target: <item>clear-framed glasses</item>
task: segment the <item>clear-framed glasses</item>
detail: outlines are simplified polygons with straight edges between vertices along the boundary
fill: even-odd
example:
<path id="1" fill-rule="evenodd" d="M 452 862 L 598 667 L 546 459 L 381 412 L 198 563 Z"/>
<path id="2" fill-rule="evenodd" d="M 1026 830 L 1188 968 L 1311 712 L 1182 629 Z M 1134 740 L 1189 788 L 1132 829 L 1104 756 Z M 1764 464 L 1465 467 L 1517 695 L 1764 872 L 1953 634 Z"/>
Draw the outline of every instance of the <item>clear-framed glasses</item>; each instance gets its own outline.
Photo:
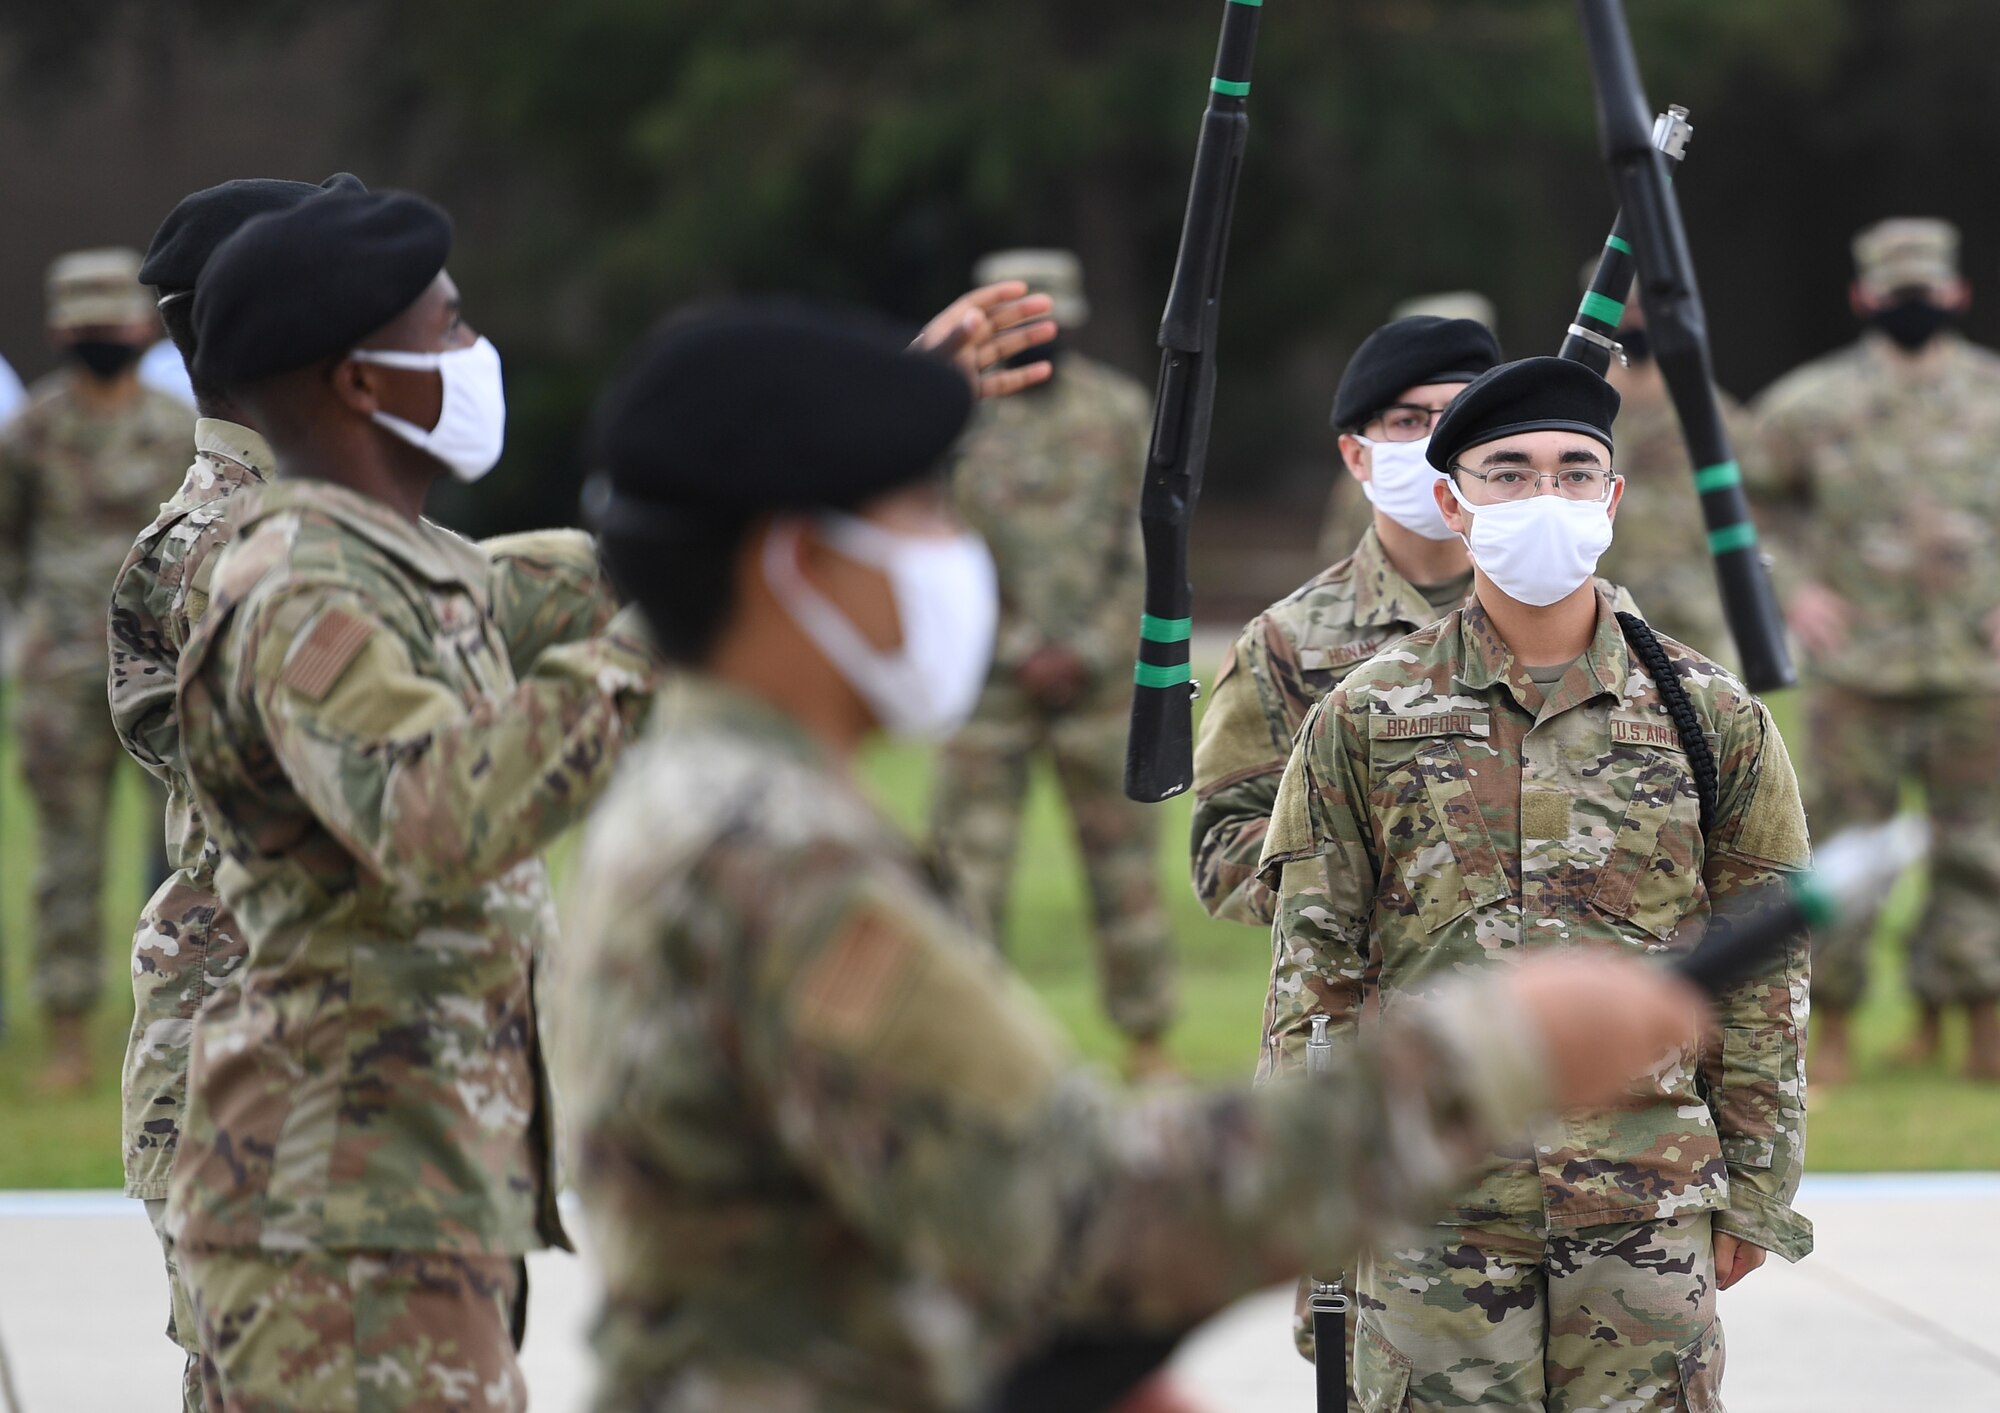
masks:
<path id="1" fill-rule="evenodd" d="M 1613 472 L 1594 466 L 1567 466 L 1550 473 L 1519 466 L 1501 466 L 1483 472 L 1454 465 L 1450 470 L 1482 482 L 1488 502 L 1497 503 L 1523 500 L 1537 494 L 1542 481 L 1553 482 L 1557 493 L 1565 499 L 1587 502 L 1605 500 L 1616 477 Z"/>
<path id="2" fill-rule="evenodd" d="M 1442 415 L 1444 408 L 1430 408 L 1414 404 L 1393 404 L 1372 418 L 1366 426 L 1380 426 L 1382 433 L 1376 440 L 1395 442 L 1414 442 L 1428 437 L 1437 418 Z"/>

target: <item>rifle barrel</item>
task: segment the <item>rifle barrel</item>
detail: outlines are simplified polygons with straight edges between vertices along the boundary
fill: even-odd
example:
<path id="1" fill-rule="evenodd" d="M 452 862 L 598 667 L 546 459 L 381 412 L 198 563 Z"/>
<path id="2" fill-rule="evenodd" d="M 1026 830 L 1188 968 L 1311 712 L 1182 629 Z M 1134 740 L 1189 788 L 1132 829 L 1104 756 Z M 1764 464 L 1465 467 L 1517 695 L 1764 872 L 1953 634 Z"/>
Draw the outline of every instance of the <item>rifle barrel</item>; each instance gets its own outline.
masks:
<path id="1" fill-rule="evenodd" d="M 1603 151 L 1622 204 L 1621 219 L 1628 221 L 1651 342 L 1677 411 L 1693 468 L 1724 609 L 1749 687 L 1760 693 L 1796 683 L 1783 625 L 1758 546 L 1758 538 L 1715 387 L 1705 314 L 1695 281 L 1693 261 L 1663 154 L 1654 146 L 1645 98 L 1621 0 L 1578 0 L 1595 86 Z"/>
<path id="2" fill-rule="evenodd" d="M 1262 0 L 1226 0 L 1216 62 L 1200 132 L 1181 242 L 1159 333 L 1162 358 L 1140 511 L 1146 563 L 1146 581 L 1125 772 L 1125 791 L 1134 801 L 1157 802 L 1186 790 L 1192 782 L 1192 703 L 1197 689 L 1191 668 L 1192 590 L 1188 566 L 1188 528 L 1200 492 L 1211 431 L 1216 376 L 1214 354 L 1223 271 L 1248 129 L 1247 102 Z"/>

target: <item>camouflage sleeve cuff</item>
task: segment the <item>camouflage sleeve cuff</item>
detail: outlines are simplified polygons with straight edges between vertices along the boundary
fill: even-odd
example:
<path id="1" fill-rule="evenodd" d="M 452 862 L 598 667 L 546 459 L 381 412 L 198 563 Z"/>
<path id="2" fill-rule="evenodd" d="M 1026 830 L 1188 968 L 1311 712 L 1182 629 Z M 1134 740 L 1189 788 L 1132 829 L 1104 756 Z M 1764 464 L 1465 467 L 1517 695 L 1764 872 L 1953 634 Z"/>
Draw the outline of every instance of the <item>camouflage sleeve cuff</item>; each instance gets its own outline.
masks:
<path id="1" fill-rule="evenodd" d="M 1761 1191 L 1755 1184 L 1759 1176 L 1769 1178 L 1769 1173 L 1730 1169 L 1730 1206 L 1715 1213 L 1714 1229 L 1736 1236 L 1794 1263 L 1812 1251 L 1814 1242 L 1812 1223 L 1783 1200 Z"/>

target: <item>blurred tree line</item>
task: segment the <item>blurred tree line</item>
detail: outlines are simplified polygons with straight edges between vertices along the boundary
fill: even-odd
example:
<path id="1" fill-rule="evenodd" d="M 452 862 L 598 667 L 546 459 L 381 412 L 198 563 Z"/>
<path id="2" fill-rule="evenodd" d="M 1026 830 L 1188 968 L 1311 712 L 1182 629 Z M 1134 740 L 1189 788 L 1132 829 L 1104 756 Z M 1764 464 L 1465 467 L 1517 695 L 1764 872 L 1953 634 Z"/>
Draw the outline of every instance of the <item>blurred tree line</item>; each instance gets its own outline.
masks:
<path id="1" fill-rule="evenodd" d="M 1220 11 L 1218 0 L 1009 0 L 741 0 L 725 7 L 680 0 L 353 0 L 341 10 L 353 111 L 337 114 L 364 178 L 425 189 L 461 218 L 455 266 L 473 317 L 507 354 L 514 414 L 503 472 L 447 514 L 478 530 L 567 518 L 574 503 L 581 429 L 594 385 L 638 333 L 675 304 L 729 292 L 789 289 L 860 301 L 918 320 L 953 295 L 980 251 L 1015 243 L 1072 245 L 1086 258 L 1097 316 L 1079 342 L 1151 380 L 1152 334 L 1168 278 Z M 1253 134 L 1228 272 L 1212 498 L 1270 499 L 1323 493 L 1326 407 L 1344 357 L 1399 297 L 1428 290 L 1475 287 L 1495 298 L 1510 353 L 1553 352 L 1576 299 L 1576 269 L 1598 246 L 1611 214 L 1573 0 L 1270 0 L 1251 103 Z M 2000 211 L 1974 173 L 2000 157 L 2000 116 L 1985 97 L 2000 8 L 1977 0 L 1628 0 L 1651 98 L 1693 108 L 1697 138 L 1680 183 L 1726 384 L 1741 395 L 1852 335 L 1844 298 L 1849 234 L 1884 213 L 1937 213 L 1962 222 L 1974 284 L 1999 273 Z M 89 102 L 92 53 L 116 22 L 193 32 L 204 46 L 276 46 L 330 12 L 306 0 L 3 0 L 0 21 L 15 79 L 65 102 Z"/>

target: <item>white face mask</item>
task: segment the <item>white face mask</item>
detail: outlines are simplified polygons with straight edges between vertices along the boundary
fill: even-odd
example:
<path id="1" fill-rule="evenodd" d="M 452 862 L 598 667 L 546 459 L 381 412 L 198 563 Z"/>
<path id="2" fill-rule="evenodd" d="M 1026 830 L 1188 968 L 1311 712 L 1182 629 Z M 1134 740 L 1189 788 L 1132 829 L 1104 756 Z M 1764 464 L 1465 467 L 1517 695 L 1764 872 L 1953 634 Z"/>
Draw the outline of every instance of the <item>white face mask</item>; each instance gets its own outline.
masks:
<path id="1" fill-rule="evenodd" d="M 397 368 L 438 371 L 444 389 L 438 422 L 428 431 L 389 413 L 377 411 L 372 419 L 394 435 L 438 459 L 462 482 L 478 481 L 497 463 L 504 446 L 506 410 L 501 360 L 496 348 L 483 336 L 464 348 L 428 353 L 393 350 L 353 350 L 349 356 L 356 361 Z"/>
<path id="2" fill-rule="evenodd" d="M 971 532 L 942 539 L 898 534 L 849 515 L 829 513 L 817 518 L 818 533 L 843 554 L 884 571 L 890 579 L 903 640 L 898 648 L 887 652 L 875 648 L 840 609 L 808 581 L 797 565 L 802 528 L 778 526 L 766 536 L 762 557 L 764 579 L 789 614 L 868 704 L 883 728 L 900 737 L 935 738 L 950 734 L 971 715 L 989 669 L 998 615 L 997 575 L 985 541 Z"/>
<path id="3" fill-rule="evenodd" d="M 1523 500 L 1475 506 L 1466 500 L 1454 481 L 1447 481 L 1452 495 L 1472 518 L 1471 535 L 1464 538 L 1475 565 L 1498 589 L 1525 605 L 1548 606 L 1566 598 L 1589 579 L 1614 536 L 1608 500 L 1574 501 L 1555 494 L 1535 494 Z"/>
<path id="4" fill-rule="evenodd" d="M 1355 434 L 1356 440 L 1370 449 L 1370 480 L 1362 484 L 1365 497 L 1395 523 L 1427 540 L 1440 541 L 1456 538 L 1443 519 L 1432 489 L 1441 476 L 1426 460 L 1429 437 L 1413 442 L 1377 441 Z"/>

